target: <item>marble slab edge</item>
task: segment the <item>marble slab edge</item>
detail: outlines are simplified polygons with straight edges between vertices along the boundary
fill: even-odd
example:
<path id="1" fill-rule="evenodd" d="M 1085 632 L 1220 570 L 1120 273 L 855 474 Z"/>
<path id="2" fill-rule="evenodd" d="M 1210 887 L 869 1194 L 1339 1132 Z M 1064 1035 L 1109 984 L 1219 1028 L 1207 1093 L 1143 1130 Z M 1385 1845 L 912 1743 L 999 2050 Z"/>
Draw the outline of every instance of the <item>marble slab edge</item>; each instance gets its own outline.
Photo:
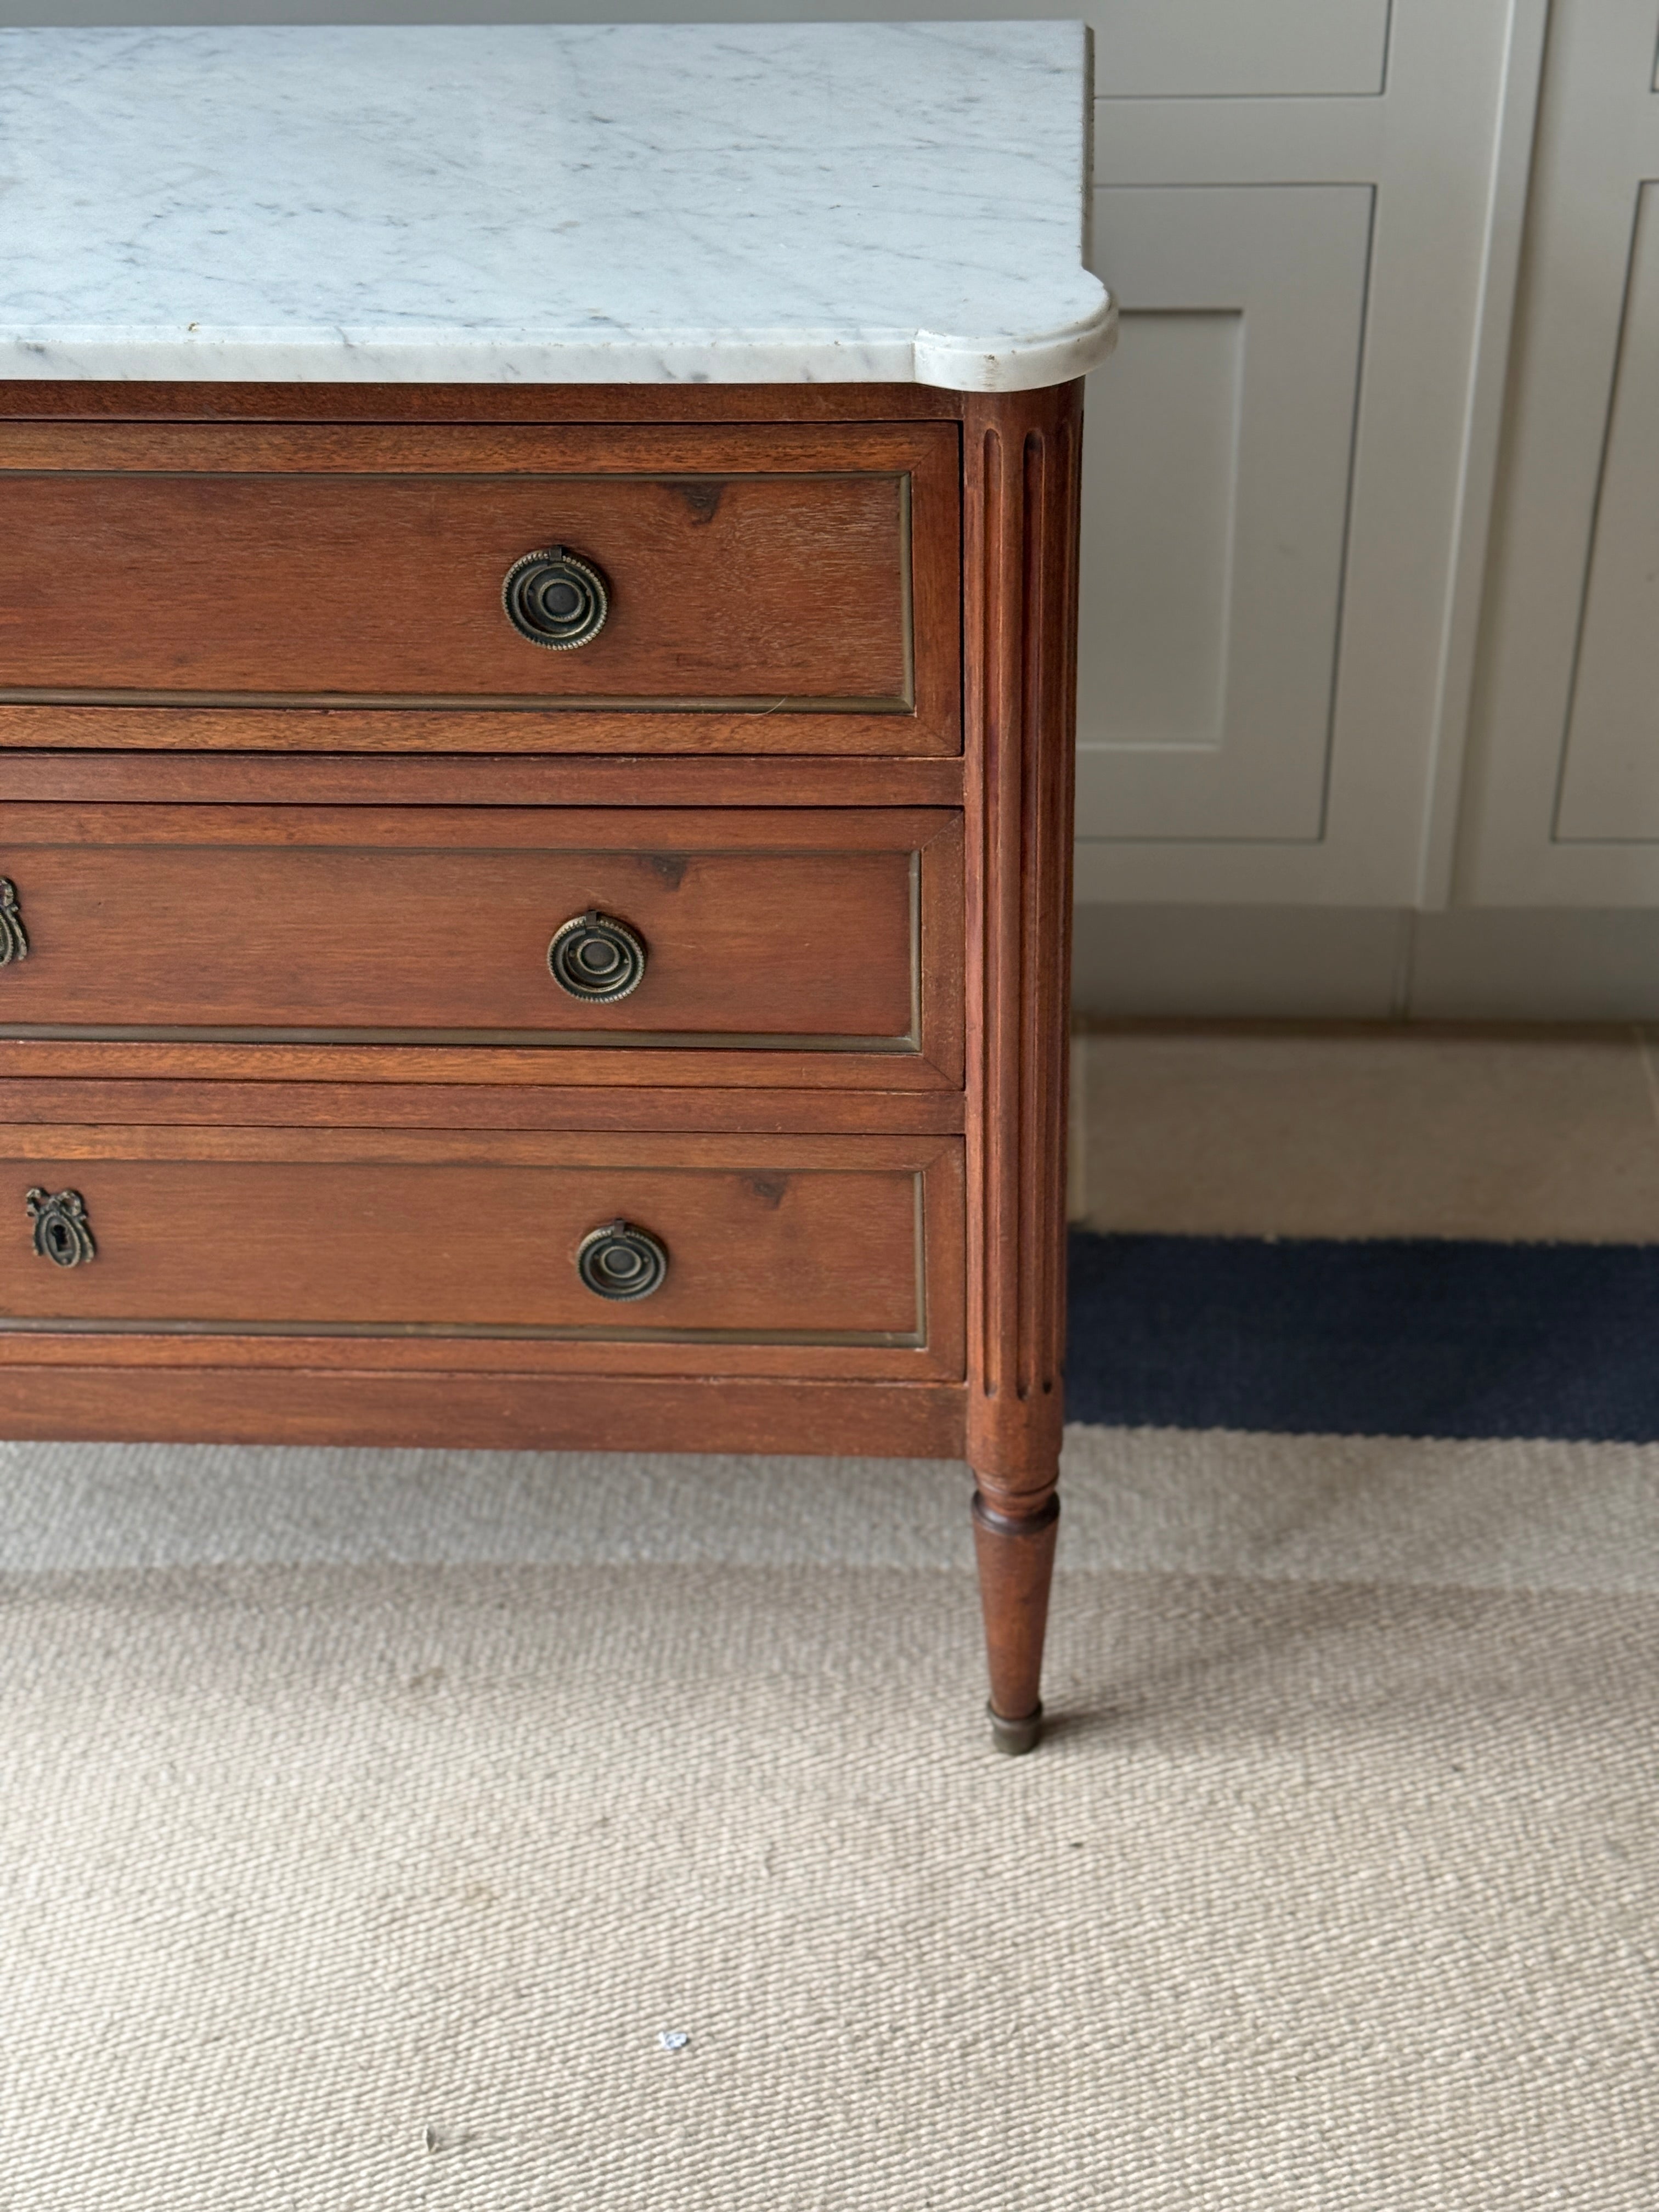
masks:
<path id="1" fill-rule="evenodd" d="M 187 332 L 154 329 L 0 332 L 0 379 L 156 382 L 483 384 L 488 385 L 911 383 L 972 393 L 1042 389 L 1083 375 L 1110 355 L 1117 335 L 1117 306 L 1102 287 L 1092 313 L 1062 329 L 1027 334 L 950 334 L 922 331 L 852 342 L 839 334 L 782 333 L 769 337 L 565 340 L 532 331 L 356 333 L 347 330 Z"/>

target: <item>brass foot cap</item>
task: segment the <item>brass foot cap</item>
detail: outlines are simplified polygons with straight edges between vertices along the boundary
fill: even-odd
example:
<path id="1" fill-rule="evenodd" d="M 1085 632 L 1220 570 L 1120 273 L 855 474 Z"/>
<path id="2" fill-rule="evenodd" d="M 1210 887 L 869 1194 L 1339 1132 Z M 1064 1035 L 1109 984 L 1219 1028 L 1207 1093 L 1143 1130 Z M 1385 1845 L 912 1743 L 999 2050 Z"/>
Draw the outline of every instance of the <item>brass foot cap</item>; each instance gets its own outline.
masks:
<path id="1" fill-rule="evenodd" d="M 988 1705 L 994 1747 L 999 1752 L 1012 1755 L 1025 1754 L 1036 1747 L 1042 1732 L 1043 1710 L 1040 1702 L 1031 1715 L 1020 1719 L 1009 1719 L 999 1715 Z"/>

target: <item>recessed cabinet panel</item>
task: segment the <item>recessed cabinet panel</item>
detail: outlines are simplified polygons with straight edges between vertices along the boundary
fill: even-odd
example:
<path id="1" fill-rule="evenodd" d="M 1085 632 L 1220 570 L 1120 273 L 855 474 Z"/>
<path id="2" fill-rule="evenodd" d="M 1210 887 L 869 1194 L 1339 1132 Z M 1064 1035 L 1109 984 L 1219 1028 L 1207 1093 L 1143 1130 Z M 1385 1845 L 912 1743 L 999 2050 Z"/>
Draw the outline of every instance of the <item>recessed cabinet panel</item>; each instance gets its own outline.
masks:
<path id="1" fill-rule="evenodd" d="M 1650 183 L 1642 188 L 1613 401 L 1595 509 L 1596 516 L 1569 720 L 1556 834 L 1562 840 L 1659 840 L 1659 208 Z"/>
<path id="2" fill-rule="evenodd" d="M 1382 90 L 1390 13 L 1389 0 L 1276 0 L 1272 9 L 1239 4 L 1239 0 L 1111 0 L 1089 11 L 1096 27 L 1096 88 L 1102 96 L 1373 94 Z"/>
<path id="3" fill-rule="evenodd" d="M 1139 313 L 1125 329 L 1119 372 L 1097 415 L 1088 453 L 1097 489 L 1085 515 L 1091 596 L 1082 641 L 1087 665 L 1090 738 L 1161 747 L 1218 746 L 1222 742 L 1238 471 L 1239 410 L 1244 362 L 1243 314 L 1233 310 Z M 1120 513 L 1133 515 L 1133 529 L 1118 526 Z M 1136 434 L 1117 437 L 1119 422 Z"/>
<path id="4" fill-rule="evenodd" d="M 1096 265 L 1122 302 L 1120 353 L 1097 378 L 1085 462 L 1080 643 L 1079 834 L 1085 838 L 1315 839 L 1320 834 L 1330 730 L 1372 201 L 1370 187 L 1110 188 L 1097 194 Z"/>

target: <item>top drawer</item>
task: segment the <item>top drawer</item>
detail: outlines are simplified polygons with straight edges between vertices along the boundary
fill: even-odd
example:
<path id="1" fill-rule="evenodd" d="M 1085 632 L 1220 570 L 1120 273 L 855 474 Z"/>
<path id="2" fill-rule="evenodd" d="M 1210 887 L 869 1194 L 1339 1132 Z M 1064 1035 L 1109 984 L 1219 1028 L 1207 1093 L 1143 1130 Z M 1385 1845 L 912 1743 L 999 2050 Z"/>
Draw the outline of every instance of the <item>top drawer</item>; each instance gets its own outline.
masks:
<path id="1" fill-rule="evenodd" d="M 0 424 L 0 742 L 45 744 L 580 751 L 949 753 L 960 750 L 957 433 L 953 424 L 905 425 L 520 428 Z M 503 580 L 524 556 L 559 547 L 599 572 L 609 601 L 603 628 L 575 649 L 547 649 L 520 634 L 503 606 Z"/>

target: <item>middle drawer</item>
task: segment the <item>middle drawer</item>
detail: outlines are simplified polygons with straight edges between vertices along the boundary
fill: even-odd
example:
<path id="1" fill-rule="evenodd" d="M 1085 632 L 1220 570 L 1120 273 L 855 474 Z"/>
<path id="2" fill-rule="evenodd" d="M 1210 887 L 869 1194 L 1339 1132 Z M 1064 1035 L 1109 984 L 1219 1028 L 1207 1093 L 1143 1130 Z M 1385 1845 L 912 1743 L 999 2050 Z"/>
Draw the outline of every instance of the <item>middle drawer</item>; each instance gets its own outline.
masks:
<path id="1" fill-rule="evenodd" d="M 6 1036 L 237 1042 L 723 1048 L 925 1058 L 945 1082 L 961 1080 L 961 817 L 945 810 L 637 810 L 14 805 L 0 808 L 0 1030 Z"/>

